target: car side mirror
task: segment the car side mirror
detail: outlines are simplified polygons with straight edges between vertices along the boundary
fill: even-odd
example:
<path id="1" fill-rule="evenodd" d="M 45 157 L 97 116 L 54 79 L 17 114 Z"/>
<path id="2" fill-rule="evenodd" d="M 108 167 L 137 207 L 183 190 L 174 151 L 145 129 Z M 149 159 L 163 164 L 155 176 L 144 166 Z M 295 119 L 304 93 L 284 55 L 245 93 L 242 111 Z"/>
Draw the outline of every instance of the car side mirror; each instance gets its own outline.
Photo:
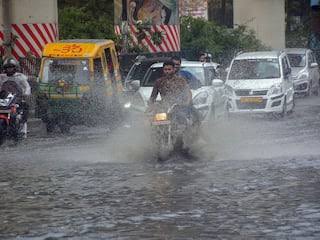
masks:
<path id="1" fill-rule="evenodd" d="M 213 79 L 212 82 L 212 86 L 215 87 L 221 87 L 225 84 L 224 83 L 221 79 Z"/>
<path id="2" fill-rule="evenodd" d="M 133 91 L 135 91 L 139 90 L 140 86 L 140 81 L 138 80 L 133 80 L 135 81 L 131 81 L 129 84 L 129 85 Z"/>
<path id="3" fill-rule="evenodd" d="M 228 68 L 225 68 L 225 72 L 228 73 L 230 69 L 230 67 L 226 67 Z"/>
<path id="4" fill-rule="evenodd" d="M 318 67 L 318 63 L 314 62 L 315 63 L 311 63 L 310 67 L 313 68 Z"/>

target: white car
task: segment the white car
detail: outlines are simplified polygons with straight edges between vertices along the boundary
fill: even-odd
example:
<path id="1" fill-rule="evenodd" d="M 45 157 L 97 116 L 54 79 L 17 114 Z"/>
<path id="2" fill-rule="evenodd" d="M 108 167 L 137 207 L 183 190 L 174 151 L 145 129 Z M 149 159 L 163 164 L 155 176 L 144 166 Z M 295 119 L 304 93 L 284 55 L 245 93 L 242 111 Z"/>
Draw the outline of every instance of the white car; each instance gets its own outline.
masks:
<path id="1" fill-rule="evenodd" d="M 282 117 L 287 113 L 292 111 L 294 107 L 294 90 L 290 64 L 287 56 L 284 51 L 260 51 L 256 52 L 252 52 L 242 53 L 238 55 L 233 59 L 229 68 L 226 81 L 228 98 L 229 98 L 229 112 L 232 113 L 250 112 L 259 113 L 279 113 Z"/>
<path id="2" fill-rule="evenodd" d="M 292 70 L 292 75 L 294 84 L 295 92 L 299 94 L 309 95 L 312 93 L 319 96 L 319 85 L 320 77 L 318 64 L 315 57 L 314 53 L 310 49 L 302 48 L 287 48 L 285 50 L 288 56 Z"/>
<path id="3" fill-rule="evenodd" d="M 207 63 L 188 61 L 182 61 L 181 66 L 181 71 L 187 71 L 197 78 L 201 84 L 197 89 L 192 89 L 193 100 L 194 106 L 198 109 L 203 121 L 207 122 L 226 115 L 227 111 L 227 97 L 225 93 L 225 86 L 223 81 L 218 78 L 218 73 L 219 64 L 211 62 Z M 162 76 L 162 71 L 163 63 L 155 63 L 147 71 L 142 81 L 132 81 L 130 84 L 132 89 L 136 90 L 125 107 L 134 109 L 139 111 L 143 111 L 146 109 L 149 98 L 150 98 L 153 87 L 155 81 Z M 157 100 L 161 99 L 159 94 Z"/>

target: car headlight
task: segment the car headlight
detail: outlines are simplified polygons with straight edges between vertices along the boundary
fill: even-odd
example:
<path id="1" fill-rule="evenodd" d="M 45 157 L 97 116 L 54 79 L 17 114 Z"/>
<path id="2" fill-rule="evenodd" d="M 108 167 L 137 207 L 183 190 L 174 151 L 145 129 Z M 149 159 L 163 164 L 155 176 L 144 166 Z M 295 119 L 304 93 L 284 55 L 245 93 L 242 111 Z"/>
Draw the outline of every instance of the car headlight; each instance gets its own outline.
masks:
<path id="1" fill-rule="evenodd" d="M 278 95 L 282 93 L 283 91 L 283 89 L 281 85 L 273 85 L 270 89 L 268 93 L 268 95 Z"/>
<path id="2" fill-rule="evenodd" d="M 308 73 L 303 73 L 298 76 L 298 80 L 304 80 L 308 79 L 309 76 Z"/>
<path id="3" fill-rule="evenodd" d="M 225 89 L 226 89 L 226 94 L 228 97 L 232 97 L 234 95 L 234 91 L 232 87 L 227 85 Z"/>
<path id="4" fill-rule="evenodd" d="M 209 96 L 210 95 L 206 92 L 202 92 L 198 94 L 197 94 L 193 100 L 193 104 L 196 105 L 202 105 L 207 103 Z"/>

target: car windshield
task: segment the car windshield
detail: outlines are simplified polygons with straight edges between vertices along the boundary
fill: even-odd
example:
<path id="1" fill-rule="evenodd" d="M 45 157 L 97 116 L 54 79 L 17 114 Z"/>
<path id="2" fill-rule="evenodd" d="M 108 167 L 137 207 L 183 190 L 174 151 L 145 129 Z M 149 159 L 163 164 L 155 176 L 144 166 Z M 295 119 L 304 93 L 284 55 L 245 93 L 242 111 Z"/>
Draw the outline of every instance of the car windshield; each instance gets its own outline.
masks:
<path id="1" fill-rule="evenodd" d="M 306 65 L 306 59 L 305 54 L 288 54 L 288 56 L 290 63 L 291 67 L 305 67 Z"/>
<path id="2" fill-rule="evenodd" d="M 55 83 L 60 80 L 63 80 L 69 83 L 76 84 L 86 84 L 90 81 L 89 64 L 89 60 L 75 59 L 46 59 L 44 63 L 43 75 L 42 82 L 47 83 Z"/>
<path id="3" fill-rule="evenodd" d="M 251 59 L 235 60 L 232 65 L 229 76 L 230 81 L 231 80 L 248 79 L 264 79 L 279 78 L 280 76 L 280 69 L 278 60 L 276 58 L 273 58 L 269 59 Z"/>
<path id="4" fill-rule="evenodd" d="M 147 73 L 141 86 L 149 87 L 153 86 L 155 81 L 162 76 L 163 72 L 162 71 L 162 67 L 154 67 L 150 69 L 149 69 L 148 73 Z M 205 78 L 205 72 L 203 67 L 201 66 L 182 66 L 181 69 L 182 71 L 187 72 L 193 75 L 197 80 L 201 82 L 201 85 L 206 85 L 207 83 L 206 79 Z"/>
<path id="5" fill-rule="evenodd" d="M 132 68 L 128 74 L 128 80 L 142 80 L 145 74 L 152 63 L 153 62 L 141 62 L 143 63 L 135 64 L 134 64 Z"/>

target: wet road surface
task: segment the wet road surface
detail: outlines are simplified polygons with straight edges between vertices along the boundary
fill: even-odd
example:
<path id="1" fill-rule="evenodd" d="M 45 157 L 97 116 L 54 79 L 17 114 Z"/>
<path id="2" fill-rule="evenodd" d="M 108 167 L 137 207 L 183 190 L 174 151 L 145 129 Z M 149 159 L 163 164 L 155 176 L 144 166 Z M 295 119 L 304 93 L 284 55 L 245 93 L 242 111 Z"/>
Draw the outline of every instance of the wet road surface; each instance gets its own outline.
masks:
<path id="1" fill-rule="evenodd" d="M 147 129 L 141 126 L 129 128 L 125 126 L 111 132 L 105 128 L 91 129 L 76 127 L 69 136 L 55 135 L 51 136 L 35 135 L 16 147 L 7 144 L 1 149 L 0 164 L 0 239 L 17 239 L 21 240 L 56 239 L 320 239 L 320 134 L 320 97 L 298 99 L 295 113 L 282 119 L 276 119 L 271 116 L 250 116 L 233 118 L 228 121 L 220 121 L 209 131 L 210 141 L 197 143 L 192 152 L 192 157 L 175 156 L 163 163 L 156 162 L 150 149 Z"/>

